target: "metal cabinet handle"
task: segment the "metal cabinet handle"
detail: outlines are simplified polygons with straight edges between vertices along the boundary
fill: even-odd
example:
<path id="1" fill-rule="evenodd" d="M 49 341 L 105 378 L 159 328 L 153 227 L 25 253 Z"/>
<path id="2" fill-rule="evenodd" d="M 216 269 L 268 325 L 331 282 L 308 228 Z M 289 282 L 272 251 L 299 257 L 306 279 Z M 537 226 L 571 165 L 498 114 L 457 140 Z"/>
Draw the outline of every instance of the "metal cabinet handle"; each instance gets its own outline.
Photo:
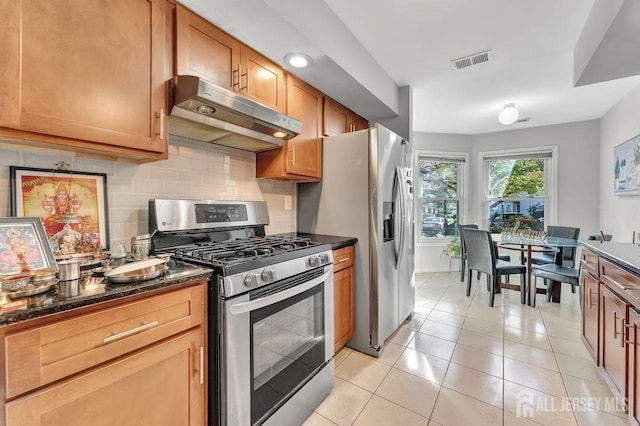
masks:
<path id="1" fill-rule="evenodd" d="M 336 262 L 337 264 L 345 262 L 349 260 L 351 258 L 344 258 L 342 259 L 341 259 Z"/>
<path id="2" fill-rule="evenodd" d="M 156 112 L 155 116 L 158 120 L 159 124 L 159 128 L 157 133 L 156 131 L 156 135 L 158 135 L 159 139 L 160 140 L 164 140 L 164 122 L 165 118 L 164 109 L 160 108 L 159 112 Z"/>
<path id="3" fill-rule="evenodd" d="M 597 305 L 597 298 L 595 303 L 594 301 L 593 303 L 593 296 L 596 295 L 597 297 L 597 293 L 594 293 L 592 289 L 590 288 L 588 289 L 589 299 L 589 309 L 590 309 Z"/>
<path id="4" fill-rule="evenodd" d="M 239 91 L 240 89 L 241 64 L 238 64 L 238 68 L 233 70 L 232 73 L 232 88 Z M 237 79 L 236 81 L 236 77 L 237 75 Z M 237 89 L 234 88 L 238 87 L 237 88 Z"/>
<path id="5" fill-rule="evenodd" d="M 199 384 L 202 385 L 204 384 L 204 348 L 201 346 L 195 353 L 195 372 L 199 374 Z"/>
<path id="6" fill-rule="evenodd" d="M 629 338 L 630 339 L 624 339 L 624 343 L 631 345 L 635 345 L 635 343 L 632 339 L 631 341 L 632 331 L 633 330 L 635 330 L 635 326 L 634 324 L 626 323 L 623 322 L 623 327 L 627 329 L 628 330 L 627 334 Z"/>
<path id="7" fill-rule="evenodd" d="M 288 151 L 291 153 L 291 157 L 289 161 L 291 165 L 291 166 L 295 166 L 295 146 L 291 146 L 293 147 Z"/>
<path id="8" fill-rule="evenodd" d="M 103 339 L 103 343 L 108 343 L 136 334 L 154 327 L 158 325 L 158 321 L 154 321 L 146 324 L 143 323 L 139 326 L 129 330 L 119 333 L 115 334 L 113 333 Z"/>
<path id="9" fill-rule="evenodd" d="M 616 339 L 617 339 L 618 334 L 622 334 L 621 333 L 617 331 L 617 321 L 618 319 L 616 311 L 612 311 L 612 316 L 613 334 L 613 338 Z"/>
<path id="10" fill-rule="evenodd" d="M 245 84 L 243 87 L 239 87 L 239 88 L 240 91 L 244 90 L 248 91 L 249 90 L 249 86 L 248 69 L 243 73 L 240 73 L 239 81 L 239 85 L 241 82 L 241 78 L 244 77 L 245 77 Z"/>

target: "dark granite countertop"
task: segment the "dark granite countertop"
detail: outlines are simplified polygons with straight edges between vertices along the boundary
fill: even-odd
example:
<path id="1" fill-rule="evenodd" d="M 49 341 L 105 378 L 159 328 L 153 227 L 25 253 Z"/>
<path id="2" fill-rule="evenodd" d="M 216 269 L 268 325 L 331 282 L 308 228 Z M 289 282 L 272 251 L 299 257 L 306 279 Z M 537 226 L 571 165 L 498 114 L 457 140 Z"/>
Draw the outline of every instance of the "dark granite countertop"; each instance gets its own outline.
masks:
<path id="1" fill-rule="evenodd" d="M 0 327 L 54 314 L 103 302 L 174 286 L 178 287 L 187 282 L 211 276 L 213 271 L 209 269 L 179 261 L 170 260 L 167 264 L 168 269 L 164 276 L 150 280 L 125 284 L 116 284 L 108 283 L 104 277 L 86 277 L 80 280 L 58 283 L 45 293 L 19 299 L 13 301 L 4 294 L 0 300 L 0 307 L 4 311 L 7 307 L 7 303 L 23 300 L 27 301 L 27 306 L 20 309 L 0 313 Z"/>
<path id="2" fill-rule="evenodd" d="M 587 241 L 581 240 L 579 244 L 618 265 L 628 270 L 640 275 L 640 247 L 631 243 L 614 242 L 608 241 L 603 242 L 595 241 Z"/>
<path id="3" fill-rule="evenodd" d="M 357 244 L 357 238 L 351 237 L 335 236 L 315 234 L 308 233 L 294 232 L 289 233 L 279 234 L 279 235 L 302 238 L 308 238 L 313 241 L 318 243 L 331 245 L 332 250 L 338 249 Z"/>

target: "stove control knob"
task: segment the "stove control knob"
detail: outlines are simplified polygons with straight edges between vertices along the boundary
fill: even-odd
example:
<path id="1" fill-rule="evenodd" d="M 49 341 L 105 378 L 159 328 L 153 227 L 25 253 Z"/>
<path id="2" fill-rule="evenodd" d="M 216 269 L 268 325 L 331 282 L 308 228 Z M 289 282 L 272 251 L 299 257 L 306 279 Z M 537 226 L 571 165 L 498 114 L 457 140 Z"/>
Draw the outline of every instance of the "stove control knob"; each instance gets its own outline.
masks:
<path id="1" fill-rule="evenodd" d="M 260 277 L 260 275 L 256 273 L 250 273 L 245 276 L 244 281 L 244 285 L 249 288 L 256 287 L 259 281 Z"/>
<path id="2" fill-rule="evenodd" d="M 276 277 L 275 270 L 271 269 L 264 269 L 262 272 L 260 278 L 261 276 L 262 281 L 267 282 L 271 282 L 275 281 Z"/>
<path id="3" fill-rule="evenodd" d="M 310 256 L 308 260 L 308 265 L 311 267 L 317 267 L 321 266 L 321 261 L 319 256 Z"/>
<path id="4" fill-rule="evenodd" d="M 329 261 L 329 257 L 327 254 L 323 253 L 319 255 L 319 257 L 321 265 L 325 265 L 330 263 Z"/>

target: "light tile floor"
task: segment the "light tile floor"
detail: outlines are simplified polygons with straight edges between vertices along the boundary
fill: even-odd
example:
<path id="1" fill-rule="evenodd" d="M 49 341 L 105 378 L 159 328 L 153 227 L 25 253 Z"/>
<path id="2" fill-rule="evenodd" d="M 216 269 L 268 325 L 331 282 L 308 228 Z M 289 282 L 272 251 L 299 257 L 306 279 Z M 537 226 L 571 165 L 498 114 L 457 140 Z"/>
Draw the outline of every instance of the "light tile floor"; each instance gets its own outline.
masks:
<path id="1" fill-rule="evenodd" d="M 407 321 L 386 341 L 384 354 L 378 359 L 345 348 L 336 355 L 335 388 L 304 425 L 534 425 L 627 425 L 626 415 L 616 405 L 612 395 L 580 340 L 580 311 L 578 294 L 572 294 L 568 286 L 563 287 L 562 303 L 547 303 L 540 294 L 535 308 L 521 304 L 518 291 L 505 290 L 497 297 L 493 308 L 488 306 L 489 297 L 484 276 L 473 284 L 471 297 L 465 296 L 465 284 L 459 281 L 459 273 L 416 274 L 416 304 L 414 318 Z"/>

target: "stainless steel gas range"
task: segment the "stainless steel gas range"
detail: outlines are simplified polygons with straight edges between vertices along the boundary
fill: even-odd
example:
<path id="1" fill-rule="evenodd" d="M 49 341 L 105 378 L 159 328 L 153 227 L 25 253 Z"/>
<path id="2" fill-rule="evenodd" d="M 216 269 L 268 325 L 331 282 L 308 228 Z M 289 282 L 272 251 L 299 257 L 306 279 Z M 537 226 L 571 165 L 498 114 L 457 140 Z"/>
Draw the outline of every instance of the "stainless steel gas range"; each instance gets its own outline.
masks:
<path id="1" fill-rule="evenodd" d="M 209 423 L 227 425 L 300 425 L 330 392 L 334 384 L 333 335 L 333 264 L 331 248 L 306 239 L 281 236 L 265 236 L 265 227 L 269 222 L 266 202 L 176 200 L 156 199 L 149 201 L 149 219 L 154 254 L 167 253 L 178 259 L 212 268 L 215 272 L 209 283 L 209 353 Z"/>

